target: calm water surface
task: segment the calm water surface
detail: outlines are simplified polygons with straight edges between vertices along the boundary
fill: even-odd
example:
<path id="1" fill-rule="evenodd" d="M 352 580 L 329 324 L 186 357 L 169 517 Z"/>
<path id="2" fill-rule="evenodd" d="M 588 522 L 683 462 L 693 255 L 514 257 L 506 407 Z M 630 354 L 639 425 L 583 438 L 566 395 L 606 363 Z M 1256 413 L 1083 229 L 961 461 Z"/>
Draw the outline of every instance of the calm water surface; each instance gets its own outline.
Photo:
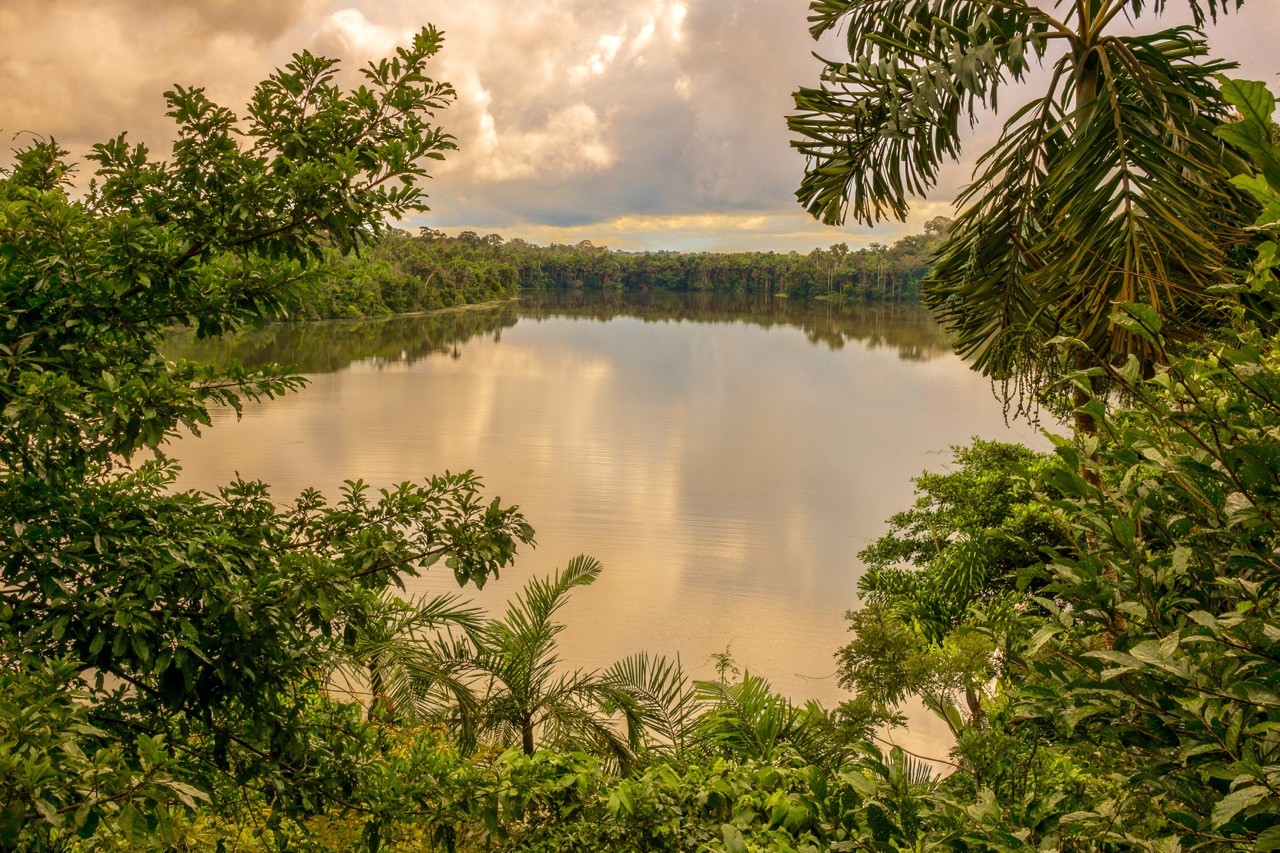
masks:
<path id="1" fill-rule="evenodd" d="M 202 438 L 175 442 L 185 487 L 211 489 L 239 475 L 268 482 L 282 502 L 311 485 L 333 496 L 344 479 L 360 478 L 379 487 L 444 471 L 474 469 L 484 477 L 489 493 L 521 506 L 537 531 L 538 547 L 475 598 L 497 610 L 530 574 L 550 572 L 581 551 L 596 556 L 606 568 L 596 585 L 577 591 L 564 613 L 563 658 L 570 665 L 597 667 L 639 650 L 679 656 L 694 675 L 710 677 L 709 655 L 730 645 L 735 659 L 791 696 L 833 704 L 845 697 L 834 681 L 833 651 L 845 640 L 844 611 L 857 605 L 858 551 L 884 531 L 884 520 L 912 502 L 910 476 L 946 465 L 945 448 L 975 435 L 1044 445 L 1032 427 L 1007 425 L 987 383 L 951 354 L 944 336 L 921 309 L 897 306 L 841 310 L 829 306 L 710 296 L 627 298 L 584 295 L 532 296 L 502 307 L 387 320 L 275 327 L 203 343 L 182 335 L 171 343 L 172 356 L 294 364 L 311 379 L 302 393 L 247 407 L 242 421 L 223 411 Z M 913 714 L 909 743 L 921 751 L 945 752 L 943 728 L 923 714 Z M 417 592 L 456 588 L 447 572 L 413 582 Z"/>

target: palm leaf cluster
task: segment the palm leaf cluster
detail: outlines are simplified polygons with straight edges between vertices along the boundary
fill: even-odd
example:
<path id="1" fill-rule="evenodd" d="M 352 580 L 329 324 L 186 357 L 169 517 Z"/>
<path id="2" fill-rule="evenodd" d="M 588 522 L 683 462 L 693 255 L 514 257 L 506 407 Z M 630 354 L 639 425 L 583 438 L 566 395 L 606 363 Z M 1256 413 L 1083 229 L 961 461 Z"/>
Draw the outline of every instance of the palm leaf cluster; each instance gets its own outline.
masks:
<path id="1" fill-rule="evenodd" d="M 463 750 L 518 748 L 529 755 L 541 747 L 562 752 L 585 751 L 602 757 L 621 768 L 638 760 L 687 759 L 717 755 L 738 760 L 777 760 L 785 751 L 812 763 L 837 764 L 841 747 L 831 736 L 831 717 L 815 702 L 800 707 L 773 691 L 768 681 L 748 673 L 739 682 L 691 680 L 679 660 L 638 653 L 599 671 L 570 667 L 561 657 L 557 639 L 566 626 L 555 618 L 574 590 L 592 584 L 602 572 L 600 562 L 581 554 L 548 578 L 531 578 L 499 617 L 489 617 L 454 594 L 406 600 L 386 595 L 380 607 L 350 633 L 343 658 L 334 665 L 334 685 L 367 696 L 368 714 L 401 723 L 445 725 Z"/>
<path id="2" fill-rule="evenodd" d="M 1067 369 L 1135 358 L 1148 369 L 1161 359 L 1146 337 L 1115 312 L 1119 304 L 1139 304 L 1156 313 L 1170 339 L 1189 339 L 1220 320 L 1212 313 L 1217 288 L 1230 283 L 1230 251 L 1245 239 L 1252 204 L 1227 181 L 1243 164 L 1214 132 L 1232 115 L 1215 82 L 1231 64 L 1209 59 L 1199 26 L 1240 5 L 1243 0 L 1064 0 L 1039 4 L 1023 0 L 814 0 L 810 20 L 815 38 L 845 27 L 848 60 L 825 60 L 820 87 L 799 89 L 790 126 L 810 164 L 797 196 L 810 213 L 828 223 L 905 218 L 910 199 L 934 188 L 942 163 L 960 156 L 962 132 L 998 107 L 998 96 L 1009 83 L 1024 80 L 1032 58 L 1049 67 L 1048 85 L 1009 117 L 995 146 L 982 155 L 925 289 L 925 300 L 955 334 L 955 347 L 975 368 L 1007 384 L 1019 399 L 1044 389 Z M 1171 5 L 1189 8 L 1196 26 L 1167 28 L 1153 33 L 1115 32 L 1122 23 L 1165 12 Z M 1067 360 L 1047 343 L 1064 339 L 1074 342 L 1078 356 Z"/>

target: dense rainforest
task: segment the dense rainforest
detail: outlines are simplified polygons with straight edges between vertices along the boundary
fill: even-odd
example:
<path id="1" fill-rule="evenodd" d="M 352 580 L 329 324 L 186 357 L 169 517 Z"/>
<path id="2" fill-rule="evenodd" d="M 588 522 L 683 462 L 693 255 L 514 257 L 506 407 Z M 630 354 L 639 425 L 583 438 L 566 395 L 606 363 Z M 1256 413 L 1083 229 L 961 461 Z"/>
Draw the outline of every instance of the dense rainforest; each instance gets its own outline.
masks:
<path id="1" fill-rule="evenodd" d="M 1049 63 L 1055 83 L 1014 116 L 942 241 L 923 295 L 955 332 L 958 347 L 1012 395 L 1074 416 L 1051 455 L 984 441 L 956 449 L 951 471 L 918 478 L 917 497 L 860 556 L 867 566 L 849 644 L 834 652 L 850 700 L 835 709 L 793 703 L 725 656 L 714 680 L 691 681 L 676 662 L 641 654 L 598 671 L 564 669 L 557 655 L 561 607 L 603 571 L 586 555 L 524 585 L 501 615 L 479 611 L 457 595 L 407 597 L 401 579 L 428 571 L 484 587 L 535 537 L 520 509 L 487 498 L 476 475 L 439 475 L 375 493 L 354 481 L 332 502 L 313 490 L 282 506 L 261 482 L 237 479 L 214 494 L 179 491 L 163 438 L 210 424 L 209 410 L 296 391 L 303 380 L 275 366 L 207 365 L 159 354 L 175 320 L 211 337 L 287 313 L 325 276 L 331 251 L 374 258 L 385 220 L 422 209 L 424 164 L 454 148 L 433 120 L 454 92 L 425 74 L 442 38 L 428 27 L 346 93 L 333 83 L 334 62 L 304 53 L 260 85 L 242 117 L 183 87 L 167 93 L 178 141 L 165 161 L 119 137 L 92 149 L 93 186 L 73 193 L 66 152 L 49 139 L 18 149 L 0 187 L 0 805 L 0 847 L 25 850 L 1150 850 L 1280 850 L 1280 353 L 1273 307 L 1280 298 L 1280 147 L 1266 86 L 1225 77 L 1191 27 L 1130 36 L 1108 30 L 1117 16 L 1159 14 L 1164 2 L 1088 0 L 1060 21 L 1044 3 L 820 0 L 812 5 L 815 35 L 843 26 L 850 58 L 830 64 L 820 88 L 800 90 L 793 124 L 810 164 L 800 200 L 829 221 L 900 214 L 958 145 L 958 119 L 1060 39 L 1072 48 Z M 944 774 L 876 742 L 876 732 L 914 696 L 946 721 L 957 739 Z M 1238 3 L 1188 0 L 1198 23 Z"/>
<path id="2" fill-rule="evenodd" d="M 296 295 L 291 306 L 293 316 L 325 319 L 383 315 L 452 307 L 513 297 L 523 289 L 575 289 L 636 292 L 671 291 L 745 292 L 781 296 L 816 297 L 838 301 L 920 301 L 920 284 L 949 221 L 940 217 L 928 223 L 925 234 L 904 237 L 891 246 L 877 243 L 852 251 L 845 242 L 807 253 L 742 252 L 732 253 L 621 252 L 590 244 L 537 246 L 519 238 L 505 240 L 499 235 L 464 231 L 453 237 L 426 227 L 416 236 L 394 228 L 358 256 L 329 252 L 328 272 Z"/>

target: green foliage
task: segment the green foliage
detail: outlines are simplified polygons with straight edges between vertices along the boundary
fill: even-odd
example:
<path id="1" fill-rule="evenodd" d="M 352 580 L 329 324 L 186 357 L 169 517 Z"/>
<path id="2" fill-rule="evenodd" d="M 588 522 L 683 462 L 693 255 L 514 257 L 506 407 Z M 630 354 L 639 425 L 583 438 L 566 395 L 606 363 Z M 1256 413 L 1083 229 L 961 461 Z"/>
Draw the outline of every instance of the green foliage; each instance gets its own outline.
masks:
<path id="1" fill-rule="evenodd" d="M 920 777 L 906 778 L 900 753 L 886 763 L 873 751 L 837 774 L 781 754 L 774 763 L 715 761 L 689 765 L 658 764 L 635 777 L 621 780 L 604 772 L 600 763 L 584 755 L 539 753 L 530 757 L 508 752 L 457 802 L 466 804 L 466 811 L 441 814 L 462 826 L 453 835 L 466 850 L 468 841 L 478 848 L 558 851 L 631 849 L 657 851 L 699 850 L 776 851 L 841 849 L 841 845 L 860 844 L 887 851 L 915 836 L 917 798 L 932 785 Z"/>
<path id="2" fill-rule="evenodd" d="M 1131 364 L 1105 376 L 1125 390 L 1127 404 L 1108 413 L 1098 406 L 1099 434 L 1057 440 L 1063 464 L 1047 472 L 1054 493 L 1044 495 L 1068 543 L 1052 550 L 1045 569 L 1048 582 L 1037 598 L 1045 623 L 1020 650 L 1025 669 L 993 710 L 992 726 L 962 735 L 958 754 L 982 774 L 968 792 L 974 804 L 950 811 L 958 838 L 1009 850 L 1024 844 L 1085 849 L 1276 849 L 1280 842 L 1280 806 L 1274 786 L 1280 775 L 1280 666 L 1276 512 L 1280 501 L 1280 461 L 1275 438 L 1280 421 L 1280 355 L 1269 316 L 1236 306 L 1234 325 L 1146 379 Z M 1246 82 L 1228 88 L 1261 108 L 1242 110 L 1234 134 L 1262 145 L 1248 178 L 1270 183 L 1270 103 Z M 1134 326 L 1161 349 L 1166 342 L 1144 306 L 1121 306 Z M 1263 307 L 1274 299 L 1273 276 L 1258 276 L 1256 266 L 1241 287 L 1259 291 Z M 1043 782 L 1017 784 L 1017 767 L 1025 778 L 1044 771 Z M 1002 796 L 981 793 L 984 785 L 1001 785 Z"/>
<path id="3" fill-rule="evenodd" d="M 0 676 L 0 778 L 6 783 L 0 790 L 0 847 L 29 850 L 58 849 L 60 840 L 93 838 L 104 825 L 126 836 L 140 837 L 156 833 L 172 824 L 173 814 L 207 799 L 203 793 L 180 781 L 185 774 L 163 737 L 140 734 L 125 741 L 94 725 L 87 702 L 91 694 L 78 683 L 80 667 L 73 662 L 38 661 L 35 657 L 8 649 Z"/>
<path id="4" fill-rule="evenodd" d="M 406 600 L 384 591 L 375 607 L 359 621 L 351 622 L 342 653 L 330 682 L 368 687 L 367 714 L 371 718 L 427 724 L 455 718 L 461 738 L 472 743 L 475 735 L 476 700 L 468 676 L 464 650 L 453 636 L 453 631 L 474 639 L 482 627 L 481 611 L 455 595 L 447 594 Z"/>
<path id="5" fill-rule="evenodd" d="M 512 259 L 502 257 L 488 249 L 476 250 L 455 241 L 415 239 L 406 232 L 392 229 L 377 243 L 363 250 L 360 255 L 341 256 L 334 250 L 325 251 L 329 269 L 324 277 L 315 279 L 290 300 L 291 315 L 310 318 L 352 318 L 434 310 L 507 299 L 519 294 L 519 271 Z"/>
<path id="6" fill-rule="evenodd" d="M 590 244 L 537 246 L 517 238 L 506 241 L 497 233 L 481 238 L 469 231 L 452 238 L 426 228 L 417 239 L 394 229 L 386 238 L 357 257 L 330 257 L 331 273 L 308 283 L 288 305 L 294 316 L 334 318 L 368 316 L 436 309 L 510 298 L 524 288 L 603 292 L 688 292 L 763 293 L 790 296 L 811 296 L 840 303 L 854 301 L 892 302 L 917 300 L 935 248 L 950 222 L 939 216 L 928 226 L 926 234 L 903 237 L 892 246 L 876 243 L 852 252 L 844 242 L 803 255 L 753 252 L 722 253 L 620 252 Z"/>
<path id="7" fill-rule="evenodd" d="M 741 671 L 732 653 L 730 644 L 726 644 L 725 650 L 719 652 L 715 652 L 708 656 L 716 671 L 718 680 L 722 683 L 727 683 L 730 674 L 735 677 L 741 675 Z"/>
<path id="8" fill-rule="evenodd" d="M 858 554 L 868 567 L 858 584 L 866 607 L 847 613 L 853 638 L 836 654 L 841 685 L 856 692 L 856 699 L 841 706 L 842 724 L 848 732 L 869 734 L 878 724 L 903 722 L 896 711 L 908 697 L 917 696 L 956 733 L 980 718 L 982 697 L 1018 664 L 1017 648 L 1035 624 L 1025 592 L 1041 564 L 1043 549 L 1067 545 L 1037 488 L 1059 464 L 1052 456 L 1038 454 L 1020 446 L 975 439 L 969 446 L 952 447 L 955 468 L 943 473 L 925 473 L 914 479 L 918 496 L 912 508 L 889 519 L 889 532 Z"/>
<path id="9" fill-rule="evenodd" d="M 797 196 L 813 215 L 835 224 L 849 211 L 866 223 L 905 215 L 909 199 L 933 188 L 943 161 L 959 157 L 965 120 L 972 124 L 985 108 L 995 108 L 1007 85 L 1024 79 L 1032 58 L 1043 62 L 1060 45 L 1045 88 L 1013 113 L 995 146 L 981 155 L 973 182 L 958 201 L 963 210 L 948 233 L 925 287 L 925 301 L 956 335 L 956 350 L 1025 403 L 1049 389 L 1080 359 L 1120 365 L 1132 354 L 1147 371 L 1163 355 L 1116 318 L 1118 303 L 1142 303 L 1165 321 L 1168 340 L 1193 340 L 1220 319 L 1216 289 L 1231 284 L 1229 251 L 1246 241 L 1251 205 L 1227 180 L 1242 166 L 1214 134 L 1229 117 L 1229 107 L 1213 81 L 1229 65 L 1207 59 L 1201 28 L 1206 19 L 1241 5 L 1241 0 L 1191 2 L 1196 25 L 1139 33 L 1118 32 L 1118 22 L 1162 15 L 1166 3 L 1116 0 L 1048 4 L 1017 0 L 996 4 L 957 0 L 814 0 L 810 20 L 816 37 L 845 26 L 848 58 L 825 61 L 820 88 L 800 88 L 790 125 L 809 164 Z M 1064 336 L 1078 343 L 1070 356 L 1047 344 Z"/>
<path id="10" fill-rule="evenodd" d="M 326 661 L 340 653 L 354 631 L 377 614 L 378 590 L 446 556 L 460 582 L 480 581 L 513 558 L 516 541 L 527 538 L 527 527 L 515 511 L 480 501 L 474 475 L 437 477 L 422 486 L 403 485 L 371 501 L 361 483 L 348 484 L 342 501 L 330 508 L 316 492 L 306 493 L 287 511 L 276 508 L 262 484 L 236 482 L 214 497 L 172 492 L 172 468 L 150 462 L 135 472 L 78 482 L 73 490 L 22 482 L 21 522 L 5 543 L 5 635 L 21 637 L 24 653 L 78 660 L 98 677 L 93 720 L 105 728 L 180 741 L 219 770 L 203 784 L 212 786 L 221 772 L 254 779 L 280 772 L 292 779 L 290 793 L 312 807 L 336 777 L 314 778 L 318 791 L 294 775 L 313 762 L 314 736 L 302 723 L 309 714 L 323 714 Z M 198 744 L 186 743 L 196 732 L 205 732 Z"/>
<path id="11" fill-rule="evenodd" d="M 68 195 L 66 152 L 49 140 L 17 152 L 13 169 L 0 176 L 0 501 L 7 521 L 0 535 L 0 669 L 6 684 L 0 729 L 5 838 L 62 848 L 73 835 L 160 845 L 176 813 L 206 797 L 219 809 L 255 797 L 273 819 L 325 809 L 354 795 L 379 744 L 357 708 L 329 697 L 327 675 L 373 619 L 385 617 L 385 589 L 443 559 L 459 583 L 484 584 L 533 534 L 517 510 L 483 498 L 474 474 L 448 475 L 371 494 L 362 483 L 348 483 L 336 504 L 309 490 L 282 508 L 259 482 L 236 481 L 212 495 L 180 491 L 159 446 L 179 429 L 208 426 L 210 408 L 293 390 L 301 380 L 277 368 L 212 367 L 163 359 L 158 349 L 174 321 L 210 335 L 277 315 L 291 290 L 317 270 L 323 244 L 347 250 L 369 243 L 383 228 L 383 218 L 423 209 L 422 164 L 454 146 L 429 119 L 452 99 L 452 88 L 424 76 L 441 38 L 427 27 L 393 58 L 364 68 L 364 85 L 347 94 L 333 86 L 336 63 L 303 53 L 259 86 L 243 119 L 209 101 L 201 89 L 176 88 L 166 95 L 178 138 L 164 161 L 119 137 L 94 148 L 95 176 L 83 200 Z"/>
<path id="12" fill-rule="evenodd" d="M 1280 803 L 1273 788 L 1280 766 L 1277 693 L 1280 689 L 1276 519 L 1280 462 L 1273 437 L 1280 422 L 1280 354 L 1271 335 L 1250 324 L 1197 356 L 1180 358 L 1150 381 L 1131 385 L 1132 407 L 1103 422 L 1107 439 L 1096 451 L 1095 462 L 1109 488 L 1103 493 L 1074 471 L 1063 470 L 1057 514 L 1080 547 L 1076 555 L 1058 555 L 1051 566 L 1054 580 L 1050 623 L 1035 637 L 1035 676 L 1024 698 L 1026 715 L 1060 721 L 1059 730 L 1081 753 L 1119 759 L 1123 790 L 1074 818 L 1122 844 L 1137 840 L 1210 846 L 1224 840 L 1270 850 L 1280 839 Z M 1069 463 L 1081 460 L 1086 449 L 1063 442 L 1058 450 Z"/>
<path id="13" fill-rule="evenodd" d="M 704 709 L 698 689 L 686 676 L 678 658 L 673 661 L 642 652 L 617 662 L 605 671 L 604 678 L 614 691 L 628 697 L 627 703 L 642 727 L 640 731 L 641 749 L 648 756 L 690 757 L 701 747 L 698 738 L 699 715 Z"/>
<path id="14" fill-rule="evenodd" d="M 483 727 L 495 733 L 503 746 L 518 740 L 526 754 L 533 754 L 538 734 L 550 748 L 569 749 L 587 747 L 626 763 L 637 740 L 636 717 L 627 694 L 615 689 L 614 682 L 593 672 L 562 672 L 556 638 L 565 627 L 552 619 L 566 602 L 569 591 L 593 583 L 603 567 L 594 559 L 580 554 L 549 579 L 534 578 L 528 582 L 502 618 L 489 621 L 480 635 L 474 666 L 488 679 L 480 710 Z M 619 710 L 629 723 L 625 738 L 617 732 L 607 712 Z"/>
<path id="15" fill-rule="evenodd" d="M 1040 550 L 1061 543 L 1061 535 L 1034 488 L 1058 463 L 1050 456 L 1035 453 L 1022 446 L 974 439 L 970 445 L 951 448 L 954 468 L 943 473 L 926 472 L 913 479 L 918 497 L 913 507 L 888 519 L 889 532 L 858 554 L 867 567 L 858 588 L 867 603 L 882 604 L 928 642 L 938 642 L 961 623 L 975 604 L 1018 588 L 1019 575 L 1040 562 Z"/>
<path id="16" fill-rule="evenodd" d="M 700 716 L 697 729 L 699 737 L 720 754 L 731 758 L 770 761 L 787 752 L 794 752 L 812 764 L 839 764 L 838 746 L 829 736 L 830 723 L 825 711 L 814 701 L 800 708 L 774 692 L 767 681 L 746 673 L 740 682 L 729 684 L 718 681 L 697 681 L 698 696 L 708 707 Z"/>
<path id="17" fill-rule="evenodd" d="M 790 128 L 803 137 L 792 144 L 813 161 L 796 196 L 813 215 L 830 224 L 842 223 L 848 206 L 857 220 L 871 225 L 889 215 L 904 219 L 909 195 L 920 195 L 934 184 L 943 161 L 960 153 L 961 117 L 995 100 L 1006 79 L 1020 80 L 1028 69 L 1028 52 L 1042 57 L 1047 47 L 1045 16 L 1025 3 L 1011 3 L 992 9 L 985 4 L 956 0 L 941 3 L 894 0 L 817 0 L 810 4 L 811 33 L 816 37 L 846 27 L 849 61 L 826 61 L 821 88 L 797 90 L 795 101 L 800 114 L 789 119 Z"/>
<path id="18" fill-rule="evenodd" d="M 766 252 L 700 253 L 655 252 L 627 253 L 585 243 L 539 247 L 517 240 L 494 244 L 502 258 L 508 258 L 518 266 L 522 285 L 536 288 L 659 291 L 759 292 L 789 296 L 810 296 L 837 301 L 913 301 L 919 298 L 921 280 L 927 273 L 934 248 L 950 221 L 939 217 L 925 234 L 904 237 L 890 247 L 877 242 L 853 251 L 842 242 L 825 249 L 817 248 L 807 254 Z"/>
<path id="19" fill-rule="evenodd" d="M 421 207 L 420 164 L 452 146 L 427 120 L 452 94 L 423 75 L 440 37 L 428 28 L 347 95 L 332 86 L 335 64 L 303 53 L 259 88 L 244 122 L 191 89 L 169 95 L 180 138 L 165 163 L 120 138 L 95 149 L 97 180 L 82 201 L 68 196 L 66 153 L 50 141 L 20 151 L 0 182 L 0 573 L 0 847 L 23 849 L 520 849 L 779 850 L 1280 849 L 1280 348 L 1265 310 L 1276 294 L 1274 199 L 1280 198 L 1271 96 L 1254 83 L 1223 83 L 1238 118 L 1216 130 L 1254 164 L 1235 183 L 1262 240 L 1255 258 L 1214 309 L 1231 322 L 1191 350 L 1169 348 L 1187 331 L 1148 299 L 1117 300 L 1108 322 L 1142 345 L 1125 363 L 1103 359 L 1071 379 L 1086 388 L 1101 379 L 1126 392 L 1121 405 L 1087 404 L 1098 429 L 1057 441 L 1057 460 L 989 442 L 957 450 L 957 469 L 918 478 L 919 500 L 866 552 L 868 606 L 851 617 L 857 636 L 841 653 L 841 680 L 861 693 L 835 713 L 790 701 L 754 675 L 690 683 L 679 662 L 637 655 L 601 672 L 562 671 L 556 618 L 570 592 L 597 579 L 601 566 L 586 556 L 525 587 L 500 618 L 488 618 L 454 596 L 403 600 L 400 581 L 438 565 L 478 587 L 509 565 L 533 533 L 516 509 L 485 498 L 471 472 L 377 491 L 353 481 L 332 501 L 311 490 L 281 506 L 261 483 L 238 480 L 209 495 L 181 491 L 160 444 L 177 430 L 208 425 L 210 407 L 286 392 L 300 383 L 285 371 L 167 361 L 158 349 L 174 320 L 212 334 L 275 316 L 311 284 L 326 252 L 366 245 L 384 217 Z M 1103 219 L 1068 223 L 1070 234 L 1106 249 L 1120 226 L 1145 264 L 1170 219 L 1155 205 L 1153 152 L 1165 133 L 1186 132 L 1186 189 L 1170 195 L 1171 210 L 1200 186 L 1204 127 L 1186 113 L 1203 92 L 1195 45 L 1168 33 L 1089 52 L 1098 63 L 1129 50 L 1136 64 L 1096 78 L 1122 120 L 1160 99 L 1166 120 L 1125 138 L 1141 148 L 1073 165 L 1084 183 L 1146 175 L 1137 198 L 1127 188 L 1093 198 Z M 817 2 L 818 30 L 852 13 L 856 49 L 874 18 L 954 82 L 902 126 L 917 135 L 975 103 L 1054 31 L 1044 11 L 1012 1 L 990 15 L 961 0 L 923 5 L 912 0 Z M 956 731 L 956 772 L 937 782 L 920 762 L 858 743 L 910 693 L 924 698 Z M 1094 151 L 1110 133 L 1089 114 L 1061 114 L 1079 145 L 1053 168 Z M 466 252 L 506 251 L 502 240 L 461 234 Z M 366 704 L 336 699 L 341 687 L 367 678 Z M 1074 202 L 1057 173 L 1044 178 L 1045 197 Z M 1184 273 L 1208 257 L 1199 243 L 1186 249 Z M 921 70 L 875 69 L 898 83 Z M 1228 4 L 1191 2 L 1197 14 L 1215 14 Z M 928 157 L 905 182 L 930 180 Z M 1134 15 L 1164 6 L 1129 0 Z M 574 247 L 606 266 L 607 252 Z M 1135 91 L 1140 67 L 1155 88 Z M 895 34 L 892 12 L 913 16 Z M 864 153 L 885 150 L 868 134 Z"/>

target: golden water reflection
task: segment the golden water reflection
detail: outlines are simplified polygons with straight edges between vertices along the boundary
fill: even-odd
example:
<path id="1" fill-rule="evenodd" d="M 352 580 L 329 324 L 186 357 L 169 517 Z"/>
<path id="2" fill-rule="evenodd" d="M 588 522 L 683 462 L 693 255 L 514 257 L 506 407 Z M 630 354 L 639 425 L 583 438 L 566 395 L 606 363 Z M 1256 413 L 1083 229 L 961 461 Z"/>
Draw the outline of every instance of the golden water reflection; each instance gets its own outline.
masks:
<path id="1" fill-rule="evenodd" d="M 173 356 L 291 363 L 310 375 L 310 387 L 292 396 L 247 407 L 242 421 L 222 412 L 202 438 L 175 443 L 185 486 L 209 490 L 237 475 L 267 481 L 281 500 L 313 485 L 333 495 L 344 479 L 361 478 L 378 487 L 447 470 L 477 470 L 492 493 L 521 506 L 537 530 L 538 548 L 476 598 L 496 610 L 531 573 L 547 573 L 581 551 L 600 558 L 606 569 L 594 587 L 579 591 L 565 612 L 564 659 L 569 665 L 600 666 L 638 650 L 681 656 L 688 670 L 709 677 L 709 654 L 730 645 L 737 660 L 795 698 L 839 702 L 832 653 L 844 641 L 844 611 L 856 605 L 857 551 L 884 530 L 883 520 L 911 502 L 910 476 L 946 464 L 940 451 L 973 435 L 1042 444 L 1029 426 L 1008 428 L 987 383 L 950 354 L 944 335 L 921 310 L 890 307 L 842 311 L 831 306 L 710 296 L 629 298 L 532 296 L 498 308 L 390 320 L 274 327 L 207 343 L 180 336 L 169 348 Z M 942 726 L 921 715 L 899 740 L 921 751 L 946 752 Z M 444 590 L 454 583 L 443 573 L 414 582 L 415 590 Z"/>

